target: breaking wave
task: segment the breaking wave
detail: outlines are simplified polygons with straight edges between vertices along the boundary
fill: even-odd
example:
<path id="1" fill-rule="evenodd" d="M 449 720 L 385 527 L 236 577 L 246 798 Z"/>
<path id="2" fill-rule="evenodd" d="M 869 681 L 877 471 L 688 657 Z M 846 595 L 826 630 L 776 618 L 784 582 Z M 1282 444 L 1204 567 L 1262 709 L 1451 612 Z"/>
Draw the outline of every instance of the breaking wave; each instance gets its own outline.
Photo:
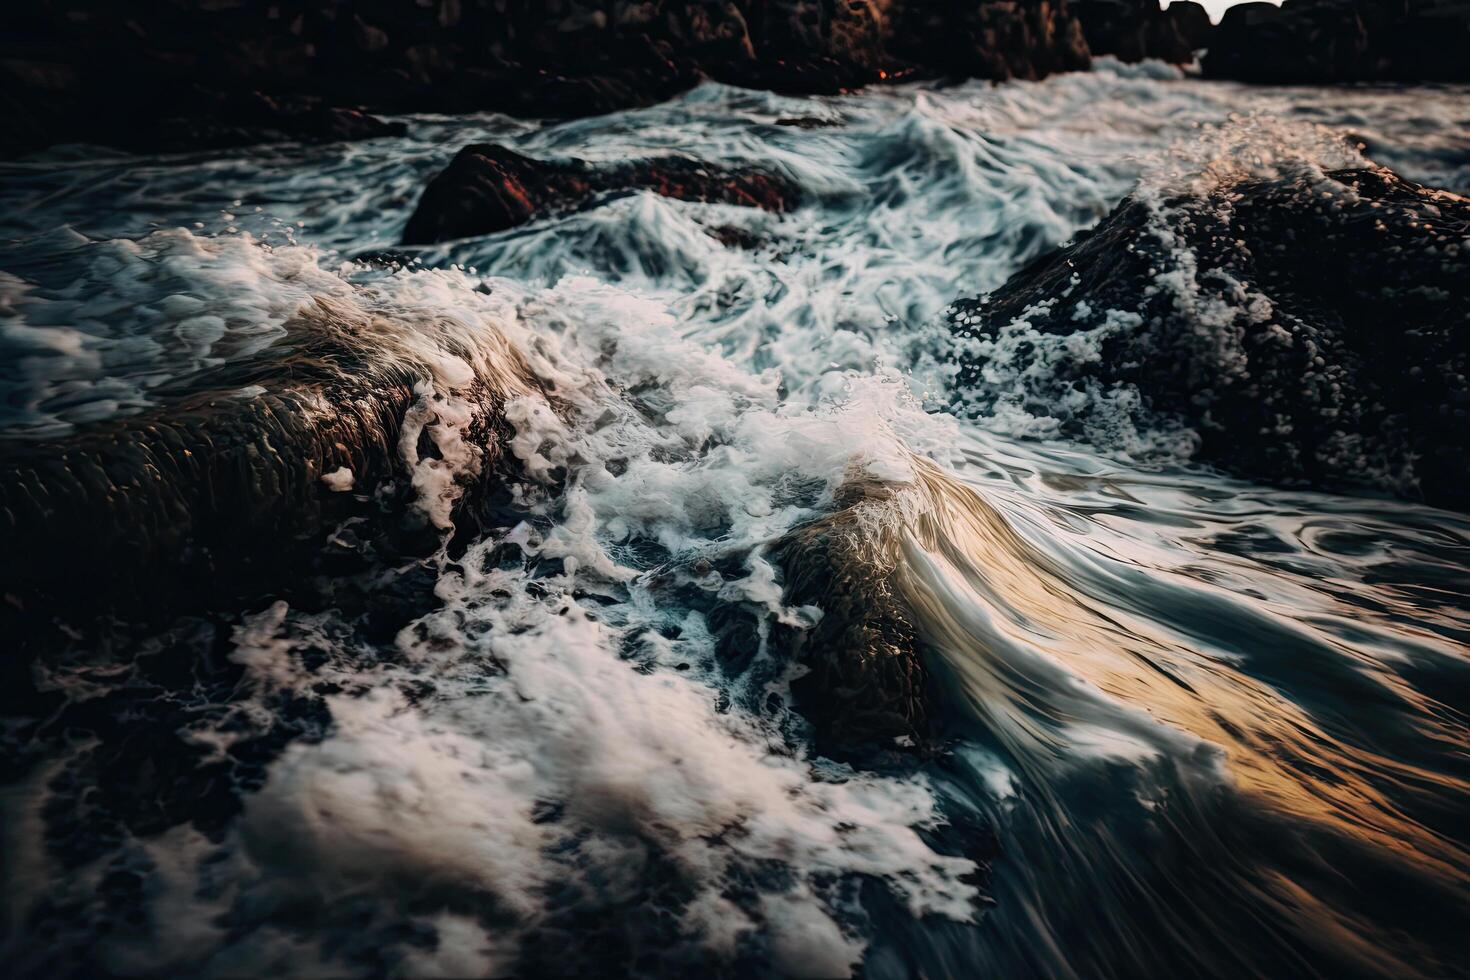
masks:
<path id="1" fill-rule="evenodd" d="M 1470 907 L 1464 816 L 1470 521 L 1408 502 L 1258 487 L 1188 462 L 1196 434 L 1140 410 L 1137 394 L 1054 384 L 1047 360 L 997 357 L 975 417 L 953 416 L 956 343 L 942 315 L 958 297 L 980 295 L 1101 218 L 1125 195 L 1200 195 L 1236 174 L 1388 162 L 1407 176 L 1462 190 L 1452 90 L 1252 90 L 1107 67 L 1036 83 L 893 88 L 836 99 L 795 99 L 707 85 L 662 106 L 551 126 L 490 117 L 411 119 L 409 136 L 350 146 L 147 160 L 68 155 L 5 167 L 15 239 L 0 247 L 0 445 L 7 536 L 28 554 L 5 573 L 7 629 L 19 636 L 0 801 L 8 890 L 4 948 L 17 973 L 578 973 L 831 975 L 1452 974 Z M 786 216 L 635 194 L 487 237 L 404 251 L 394 244 L 418 188 L 461 145 L 490 138 L 534 156 L 616 160 L 674 152 L 771 168 L 801 185 L 808 203 Z M 1024 325 L 990 344 L 1057 343 L 1055 358 L 1087 359 L 1090 341 L 1021 335 Z M 1056 423 L 1088 398 L 1096 428 L 1076 435 Z"/>

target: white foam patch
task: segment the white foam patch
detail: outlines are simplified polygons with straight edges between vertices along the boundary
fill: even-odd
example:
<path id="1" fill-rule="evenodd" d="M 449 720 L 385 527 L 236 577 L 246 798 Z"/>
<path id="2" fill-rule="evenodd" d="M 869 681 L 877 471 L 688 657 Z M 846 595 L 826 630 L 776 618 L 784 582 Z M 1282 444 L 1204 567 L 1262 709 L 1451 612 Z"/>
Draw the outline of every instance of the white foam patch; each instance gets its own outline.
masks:
<path id="1" fill-rule="evenodd" d="M 524 581 L 499 570 L 474 573 L 484 554 L 470 554 L 438 586 L 446 606 L 400 638 L 410 665 L 349 679 L 369 693 L 328 699 L 336 727 L 326 742 L 292 747 L 248 806 L 241 832 L 255 861 L 328 899 L 364 887 L 391 888 L 394 881 L 458 885 L 487 895 L 512 918 L 514 935 L 535 929 L 546 914 L 546 894 L 554 882 L 584 882 L 589 906 L 613 905 L 638 891 L 640 869 L 653 857 L 670 862 L 694 893 L 678 924 L 683 940 L 728 954 L 741 934 L 760 930 L 782 970 L 827 974 L 861 959 L 860 914 L 830 889 L 831 876 L 862 874 L 878 876 L 897 891 L 914 914 L 970 919 L 974 890 L 957 879 L 974 868 L 969 860 L 934 855 L 912 828 L 934 822 L 934 798 L 921 781 L 878 778 L 805 757 L 772 723 L 737 710 L 717 711 L 718 691 L 696 677 L 671 671 L 640 672 L 618 656 L 618 636 L 563 594 L 551 600 L 530 598 Z M 304 685 L 322 679 L 306 673 L 290 677 L 290 643 L 269 632 L 285 610 L 277 608 L 260 628 L 243 635 L 239 655 L 262 683 Z M 758 907 L 744 908 L 723 897 L 738 877 L 754 874 L 776 861 L 796 875 L 790 886 L 774 885 Z M 431 701 L 410 704 L 396 687 L 414 678 L 431 679 L 437 690 Z M 675 643 L 671 653 L 684 660 L 707 657 L 693 642 Z"/>
<path id="2" fill-rule="evenodd" d="M 0 400 L 0 426 L 29 435 L 60 435 L 81 423 L 136 412 L 152 403 L 151 389 L 263 349 L 285 334 L 285 323 L 303 303 L 316 296 L 345 297 L 352 289 L 345 281 L 319 267 L 317 249 L 293 246 L 273 248 L 245 236 L 210 238 L 177 229 L 157 232 L 135 241 L 120 239 L 97 241 L 63 230 L 29 246 L 46 255 L 47 267 L 30 282 L 11 275 L 0 279 L 0 330 L 8 347 L 18 346 L 24 353 L 2 379 L 5 397 Z"/>
<path id="3" fill-rule="evenodd" d="M 675 640 L 662 635 L 657 579 L 700 554 L 736 555 L 741 574 L 708 573 L 697 585 L 774 621 L 809 625 L 821 611 L 788 608 L 764 546 L 829 506 L 833 490 L 852 475 L 900 483 L 914 477 L 908 443 L 948 452 L 953 422 L 926 417 L 899 378 L 869 379 L 837 399 L 804 405 L 783 400 L 775 372 L 751 375 L 679 336 L 675 319 L 658 304 L 583 278 L 544 292 L 496 282 L 496 331 L 524 345 L 539 381 L 574 410 L 563 418 L 539 394 L 525 393 L 506 405 L 525 479 L 515 492 L 530 514 L 552 519 L 545 534 L 523 525 L 505 539 L 531 554 L 562 559 L 561 574 L 546 578 L 493 567 L 498 538 L 484 538 L 442 572 L 436 590 L 443 607 L 399 635 L 403 663 L 364 674 L 356 661 L 338 680 L 353 693 L 328 698 L 335 726 L 328 740 L 292 746 L 248 805 L 241 832 L 255 864 L 325 898 L 403 881 L 444 883 L 483 894 L 510 919 L 509 931 L 477 938 L 474 925 L 456 920 L 454 947 L 474 962 L 500 962 L 551 916 L 547 895 L 570 880 L 589 908 L 614 907 L 634 894 L 650 860 L 670 864 L 691 892 L 678 914 L 681 942 L 727 955 L 756 941 L 783 973 L 845 975 L 863 958 L 863 913 L 837 884 L 847 875 L 868 875 L 887 883 L 913 915 L 972 919 L 971 860 L 933 853 L 915 830 L 942 819 L 923 779 L 874 776 L 810 756 L 787 714 L 758 707 L 787 683 L 784 667 L 752 672 L 750 693 L 723 675 L 701 615 L 687 612 Z M 400 442 L 426 513 L 447 530 L 454 495 L 467 477 L 453 402 L 426 384 Z M 278 604 L 242 629 L 236 654 L 263 691 L 319 684 L 293 652 L 303 636 L 321 642 L 321 629 Z M 407 279 L 444 279 L 458 312 L 491 300 L 454 284 L 459 274 L 422 272 Z M 670 557 L 652 570 L 630 561 L 623 548 L 634 541 L 656 541 Z M 758 902 L 731 899 L 735 882 L 761 879 L 773 864 L 788 870 L 758 887 Z M 384 303 L 438 286 L 382 283 Z M 437 443 L 440 458 L 416 459 L 421 430 Z M 642 671 L 620 653 L 631 643 L 652 655 Z M 404 696 L 416 679 L 432 683 L 432 696 Z"/>
<path id="4" fill-rule="evenodd" d="M 349 491 L 353 488 L 355 481 L 354 472 L 349 468 L 344 466 L 325 474 L 321 478 L 324 484 L 331 490 L 335 492 L 344 492 Z"/>

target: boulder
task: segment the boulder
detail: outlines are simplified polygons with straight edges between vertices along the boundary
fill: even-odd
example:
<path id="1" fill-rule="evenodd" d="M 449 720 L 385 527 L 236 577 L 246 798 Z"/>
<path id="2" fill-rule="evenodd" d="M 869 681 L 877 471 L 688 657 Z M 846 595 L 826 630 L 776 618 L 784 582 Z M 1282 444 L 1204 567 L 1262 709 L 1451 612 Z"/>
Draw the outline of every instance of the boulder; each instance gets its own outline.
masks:
<path id="1" fill-rule="evenodd" d="M 1470 200 L 1405 181 L 1384 168 L 1365 168 L 1226 182 L 1202 198 L 1182 195 L 1159 203 L 1129 198 L 1080 240 L 1037 261 L 988 297 L 956 304 L 951 322 L 957 338 L 958 388 L 964 409 L 985 414 L 1006 407 L 1052 419 L 1059 435 L 1116 445 L 1120 427 L 1197 437 L 1197 456 L 1238 474 L 1275 483 L 1336 487 L 1364 486 L 1451 508 L 1470 506 Z"/>
<path id="2" fill-rule="evenodd" d="M 333 299 L 322 298 L 298 312 L 279 341 L 254 354 L 170 382 L 155 392 L 154 405 L 139 414 L 87 423 L 66 436 L 35 438 L 12 434 L 0 439 L 0 553 L 25 559 L 0 563 L 0 593 L 7 598 L 0 624 L 17 615 L 25 628 L 10 631 L 23 648 L 29 632 L 45 633 L 50 617 L 96 617 L 124 607 L 159 618 L 259 594 L 283 595 L 324 563 L 342 568 L 365 558 L 349 553 L 380 531 L 377 548 L 408 555 L 433 549 L 444 526 L 410 488 L 412 472 L 430 448 L 442 394 L 422 387 L 445 356 L 480 366 L 482 374 L 455 389 L 456 404 L 444 410 L 467 426 L 481 452 L 474 465 L 487 474 L 500 462 L 509 429 L 502 412 L 506 400 L 539 388 L 519 354 L 493 330 L 479 329 L 471 338 L 434 324 L 406 326 Z M 77 567 L 107 570 L 83 594 L 73 587 Z M 326 542 L 327 532 L 353 518 L 355 530 Z M 449 504 L 454 514 L 475 495 L 467 489 Z M 417 428 L 422 449 L 403 440 Z"/>
<path id="3" fill-rule="evenodd" d="M 463 148 L 446 169 L 429 182 L 401 238 L 404 245 L 422 245 L 502 231 L 541 216 L 585 208 L 612 195 L 644 190 L 680 200 L 721 203 L 783 211 L 796 205 L 800 191 L 788 179 L 753 169 L 719 169 L 688 158 L 666 157 L 598 167 L 576 159 L 556 162 L 535 160 L 498 145 L 478 144 Z"/>
<path id="4" fill-rule="evenodd" d="M 857 480 L 840 488 L 835 512 L 789 533 L 778 542 L 772 554 L 783 570 L 787 599 L 793 606 L 812 605 L 822 608 L 822 616 L 807 629 L 778 626 L 773 638 L 806 671 L 791 687 L 824 752 L 865 743 L 892 743 L 895 738 L 922 744 L 932 733 L 930 676 L 910 614 L 888 580 L 892 569 L 875 556 L 872 528 L 880 524 L 863 512 L 886 506 L 892 493 L 885 487 Z"/>

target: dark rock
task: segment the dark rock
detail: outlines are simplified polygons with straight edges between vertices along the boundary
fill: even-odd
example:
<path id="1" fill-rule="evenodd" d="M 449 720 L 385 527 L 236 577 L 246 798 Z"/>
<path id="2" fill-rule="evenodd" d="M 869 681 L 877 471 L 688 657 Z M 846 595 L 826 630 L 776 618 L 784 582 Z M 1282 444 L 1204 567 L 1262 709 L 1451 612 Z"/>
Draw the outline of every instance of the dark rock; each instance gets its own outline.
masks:
<path id="1" fill-rule="evenodd" d="M 420 245 L 491 233 L 520 225 L 540 215 L 584 208 L 611 194 L 645 190 L 680 200 L 733 204 L 783 212 L 796 204 L 800 193 L 788 179 L 755 170 L 722 170 L 685 158 L 669 157 L 598 167 L 579 160 L 560 162 L 537 161 L 498 145 L 480 144 L 463 148 L 446 169 L 430 181 L 402 236 L 404 245 Z"/>
<path id="2" fill-rule="evenodd" d="M 1176 32 L 1192 52 L 1208 46 L 1213 29 L 1213 24 L 1203 6 L 1193 0 L 1173 0 L 1163 12 L 1172 22 Z"/>
<path id="3" fill-rule="evenodd" d="M 1470 79 L 1470 3 L 1459 0 L 1286 0 L 1279 8 L 1267 3 L 1249 3 L 1230 8 L 1213 34 L 1202 66 L 1207 76 L 1270 83 L 1318 83 L 1344 81 L 1461 81 Z"/>
<path id="4" fill-rule="evenodd" d="M 1405 26 L 1389 33 L 1389 51 L 1383 58 L 1387 62 L 1389 77 L 1400 80 L 1463 81 L 1470 79 L 1470 3 L 1463 0 L 1428 0 L 1414 5 L 1412 14 Z M 1370 23 L 1370 29 L 1376 32 L 1376 28 Z"/>
<path id="5" fill-rule="evenodd" d="M 172 116 L 155 119 L 151 129 L 118 134 L 107 139 L 107 143 L 138 152 L 179 151 L 287 141 L 311 143 L 349 141 L 405 134 L 405 125 L 386 121 L 352 108 L 329 105 L 314 97 L 273 97 L 260 92 L 249 92 L 236 95 L 201 95 L 200 104 L 209 108 L 176 109 Z"/>
<path id="6" fill-rule="evenodd" d="M 776 125 L 797 128 L 805 130 L 836 127 L 841 125 L 840 121 L 808 116 L 802 117 L 781 117 L 776 120 Z"/>
<path id="7" fill-rule="evenodd" d="M 1088 46 L 1079 23 L 1068 4 L 1044 2 L 1035 3 L 995 2 L 972 4 L 944 4 L 906 3 L 895 15 L 893 50 L 913 63 L 942 74 L 996 79 L 1019 78 L 1037 79 L 1055 72 L 1085 69 L 1090 63 Z"/>
<path id="8" fill-rule="evenodd" d="M 0 440 L 0 553 L 26 558 L 0 563 L 3 625 L 16 624 L 18 644 L 44 631 L 51 616 L 95 617 L 144 597 L 147 613 L 159 618 L 263 594 L 281 595 L 311 569 L 327 531 L 349 518 L 373 518 L 387 502 L 372 491 L 406 472 L 399 441 L 407 413 L 422 400 L 414 384 L 432 371 L 406 357 L 383 357 L 378 347 L 392 345 L 391 325 L 322 300 L 298 314 L 282 340 L 256 354 L 178 382 L 156 392 L 157 407 L 138 415 L 86 425 L 66 438 Z M 509 430 L 501 414 L 505 381 L 489 377 L 463 390 L 476 412 L 470 435 L 493 467 Z M 400 479 L 402 502 L 390 543 L 410 549 L 439 540 L 420 514 L 407 507 L 407 481 Z M 352 492 L 335 492 L 322 479 L 342 466 L 353 471 Z M 107 569 L 83 594 L 73 586 L 77 567 Z M 531 371 L 510 357 L 505 374 L 529 380 Z"/>
<path id="9" fill-rule="evenodd" d="M 526 0 L 445 0 L 439 3 L 309 0 L 287 5 L 180 0 L 166 4 L 124 5 L 94 0 L 34 0 L 0 32 L 0 107 L 7 119 L 0 152 L 13 156 L 59 142 L 99 142 L 131 149 L 183 149 L 195 135 L 208 147 L 277 139 L 309 140 L 359 138 L 391 132 L 382 121 L 336 116 L 337 108 L 363 113 L 494 110 L 530 115 L 580 115 L 650 104 L 707 79 L 790 92 L 837 92 L 870 83 L 916 75 L 1036 78 L 1089 65 L 1086 43 L 1066 0 L 983 0 L 967 4 L 934 4 L 912 0 L 712 0 L 618 4 L 595 2 L 533 3 Z M 244 96 L 272 103 L 269 112 L 237 101 Z"/>
<path id="10" fill-rule="evenodd" d="M 322 143 L 400 135 L 407 131 L 401 123 L 388 122 L 350 106 L 329 104 L 320 97 L 295 94 L 271 95 L 256 89 L 220 90 L 185 83 L 177 85 L 141 81 L 114 87 L 73 66 L 9 59 L 0 60 L 0 108 L 8 122 L 0 140 L 0 153 L 13 155 L 64 142 L 98 143 L 136 152 L 180 152 L 257 143 L 286 142 Z"/>
<path id="11" fill-rule="evenodd" d="M 730 225 L 719 225 L 705 229 L 708 234 L 727 248 L 734 248 L 749 251 L 754 251 L 766 245 L 767 241 L 757 234 L 749 230 Z"/>
<path id="12" fill-rule="evenodd" d="M 1287 10 L 1269 3 L 1255 2 L 1228 9 L 1217 30 L 1204 65 L 1207 75 L 1259 82 L 1273 82 L 1354 80 L 1361 77 L 1367 45 L 1365 29 L 1358 12 L 1348 3 L 1336 8 L 1325 5 L 1305 10 L 1299 7 Z"/>
<path id="13" fill-rule="evenodd" d="M 384 31 L 365 22 L 355 14 L 353 18 L 354 37 L 358 49 L 366 53 L 373 53 L 384 50 L 388 45 L 388 36 Z"/>
<path id="14" fill-rule="evenodd" d="M 1136 414 L 1146 427 L 1177 420 L 1200 434 L 1199 456 L 1239 474 L 1273 482 L 1330 486 L 1365 485 L 1457 509 L 1470 506 L 1470 200 L 1407 182 L 1384 169 L 1357 169 L 1227 183 L 1204 198 L 1181 197 L 1156 207 L 1131 198 L 1119 205 L 1091 234 L 1027 267 L 986 299 L 957 304 L 952 327 L 963 340 L 958 382 L 968 406 L 985 412 L 1002 400 L 1019 401 L 1059 420 L 1062 435 L 1106 440 L 1121 390 L 1135 389 L 1144 399 Z"/>
<path id="15" fill-rule="evenodd" d="M 788 601 L 794 606 L 813 604 L 822 609 L 822 617 L 808 629 L 777 628 L 775 640 L 808 671 L 791 685 L 800 711 L 813 725 L 821 751 L 839 752 L 872 743 L 891 743 L 896 738 L 909 738 L 920 744 L 930 733 L 929 676 L 910 617 L 887 580 L 888 572 L 873 561 L 870 533 L 858 511 L 866 503 L 881 502 L 888 489 L 880 485 L 856 482 L 843 488 L 838 512 L 789 533 L 773 552 L 783 571 Z"/>
<path id="16" fill-rule="evenodd" d="M 1111 55 L 1125 62 L 1136 62 L 1151 58 L 1178 64 L 1191 62 L 1196 44 L 1181 28 L 1191 14 L 1171 12 L 1178 4 L 1171 5 L 1169 11 L 1161 10 L 1157 0 L 1075 0 L 1073 7 L 1092 55 Z M 1191 4 L 1204 18 L 1208 29 L 1208 18 L 1197 4 Z"/>

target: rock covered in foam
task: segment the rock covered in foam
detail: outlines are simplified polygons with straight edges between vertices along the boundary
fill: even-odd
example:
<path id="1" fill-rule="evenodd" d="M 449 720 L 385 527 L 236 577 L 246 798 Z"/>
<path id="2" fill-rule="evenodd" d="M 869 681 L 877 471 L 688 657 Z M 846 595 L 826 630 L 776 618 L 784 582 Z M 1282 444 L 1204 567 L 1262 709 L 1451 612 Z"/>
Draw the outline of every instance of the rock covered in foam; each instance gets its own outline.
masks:
<path id="1" fill-rule="evenodd" d="M 0 550 L 26 559 L 6 563 L 0 574 L 0 587 L 27 625 L 42 632 L 47 611 L 96 615 L 118 603 L 141 599 L 146 615 L 164 615 L 267 588 L 279 591 L 320 559 L 354 551 L 353 542 L 370 537 L 360 522 L 388 503 L 377 491 L 394 480 L 403 499 L 395 540 L 412 552 L 453 527 L 451 516 L 469 484 L 499 459 L 508 430 L 503 413 L 505 401 L 535 384 L 517 352 L 492 329 L 451 328 L 436 333 L 433 322 L 408 328 L 340 298 L 321 298 L 300 310 L 279 340 L 250 355 L 178 380 L 158 392 L 155 406 L 141 413 L 84 425 L 65 436 L 0 440 Z M 71 585 L 77 567 L 106 569 L 105 583 L 80 596 Z M 339 523 L 346 531 L 324 547 L 324 534 Z"/>
<path id="2" fill-rule="evenodd" d="M 1018 410 L 1052 418 L 1057 433 L 1107 442 L 1120 410 L 1149 418 L 1148 425 L 1179 423 L 1198 434 L 1198 455 L 1243 475 L 1285 483 L 1364 484 L 1454 508 L 1470 506 L 1470 376 L 1470 200 L 1420 186 L 1379 167 L 1227 181 L 1201 197 L 1185 196 L 1152 203 L 1130 197 L 1080 241 L 1038 260 L 986 298 L 956 304 L 951 325 L 960 339 L 958 379 L 962 399 L 978 411 Z"/>
<path id="3" fill-rule="evenodd" d="M 666 157 L 598 167 L 577 159 L 558 162 L 535 160 L 498 145 L 476 144 L 463 148 L 445 169 L 428 184 L 404 231 L 403 244 L 420 245 L 496 232 L 522 224 L 542 215 L 579 209 L 609 195 L 645 190 L 680 200 L 751 206 L 773 211 L 789 210 L 799 199 L 799 189 L 786 178 L 753 169 L 732 170 L 714 167 L 687 158 Z"/>

